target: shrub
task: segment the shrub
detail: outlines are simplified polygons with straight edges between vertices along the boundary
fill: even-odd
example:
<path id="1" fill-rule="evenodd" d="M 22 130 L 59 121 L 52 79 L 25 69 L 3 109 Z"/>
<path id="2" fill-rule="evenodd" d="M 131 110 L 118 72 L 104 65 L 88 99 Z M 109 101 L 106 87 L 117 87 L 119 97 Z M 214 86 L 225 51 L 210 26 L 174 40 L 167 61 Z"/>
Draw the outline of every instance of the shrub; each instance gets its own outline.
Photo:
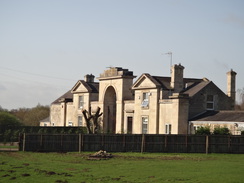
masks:
<path id="1" fill-rule="evenodd" d="M 215 128 L 214 129 L 213 134 L 216 135 L 230 135 L 230 130 L 226 127 L 217 127 Z"/>
<path id="2" fill-rule="evenodd" d="M 208 127 L 199 127 L 196 131 L 196 133 L 194 134 L 201 135 L 210 135 L 211 133 L 210 132 L 210 128 Z"/>

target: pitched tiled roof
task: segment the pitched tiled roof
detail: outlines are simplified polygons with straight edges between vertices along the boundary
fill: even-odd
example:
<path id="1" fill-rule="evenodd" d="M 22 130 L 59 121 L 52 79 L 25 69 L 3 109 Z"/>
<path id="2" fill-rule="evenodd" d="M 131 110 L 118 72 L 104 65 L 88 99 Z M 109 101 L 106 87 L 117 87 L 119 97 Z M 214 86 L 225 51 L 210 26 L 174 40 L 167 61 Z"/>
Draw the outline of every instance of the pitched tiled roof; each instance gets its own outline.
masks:
<path id="1" fill-rule="evenodd" d="M 87 82 L 89 83 L 85 83 L 91 88 L 91 92 L 94 93 L 98 93 L 99 91 L 99 83 L 95 82 L 90 82 L 92 83 Z"/>
<path id="2" fill-rule="evenodd" d="M 161 85 L 162 89 L 166 90 L 170 90 L 170 84 L 171 78 L 170 77 L 166 77 L 154 76 L 150 76 Z"/>
<path id="3" fill-rule="evenodd" d="M 180 92 L 186 94 L 187 94 L 191 97 L 193 96 L 201 90 L 211 82 L 207 79 L 206 78 L 204 79 L 186 78 L 183 78 L 183 85 L 186 87 Z M 161 88 L 164 90 L 172 90 L 171 86 L 170 85 L 171 81 L 171 77 L 155 76 L 154 76 L 149 75 L 151 74 L 145 73 L 141 75 L 141 76 L 134 85 L 142 78 L 145 76 L 151 80 L 156 86 Z"/>
<path id="4" fill-rule="evenodd" d="M 204 88 L 210 83 L 211 83 L 211 81 L 207 81 L 201 80 L 201 82 L 197 81 L 199 82 L 190 82 L 188 86 L 187 84 L 187 86 L 183 91 L 184 94 L 188 94 L 190 98 L 191 97 L 193 96 Z"/>
<path id="5" fill-rule="evenodd" d="M 73 100 L 73 93 L 72 95 L 71 90 L 70 90 L 64 94 L 53 102 L 52 103 L 52 104 L 56 104 L 60 103 L 65 100 L 65 101 L 69 101 L 72 102 Z"/>
<path id="6" fill-rule="evenodd" d="M 189 120 L 192 121 L 223 121 L 240 122 L 244 122 L 244 111 L 206 111 L 206 112 L 198 116 L 191 119 Z"/>
<path id="7" fill-rule="evenodd" d="M 210 81 L 206 79 L 202 79 L 188 78 L 184 78 L 183 80 L 185 88 L 183 89 L 182 93 L 187 94 L 191 97 L 193 96 L 201 90 L 211 82 L 212 81 Z M 170 85 L 171 79 L 171 77 L 166 77 L 154 76 L 150 76 L 156 81 L 161 85 L 162 89 L 166 90 L 170 90 L 171 89 Z"/>
<path id="8" fill-rule="evenodd" d="M 50 122 L 50 116 L 46 118 L 39 121 L 40 122 Z"/>
<path id="9" fill-rule="evenodd" d="M 75 90 L 76 90 L 76 89 L 81 83 L 89 92 L 94 93 L 98 93 L 99 89 L 99 83 L 95 82 L 86 82 L 83 80 L 78 80 L 78 81 L 75 85 L 71 90 L 71 92 Z"/>

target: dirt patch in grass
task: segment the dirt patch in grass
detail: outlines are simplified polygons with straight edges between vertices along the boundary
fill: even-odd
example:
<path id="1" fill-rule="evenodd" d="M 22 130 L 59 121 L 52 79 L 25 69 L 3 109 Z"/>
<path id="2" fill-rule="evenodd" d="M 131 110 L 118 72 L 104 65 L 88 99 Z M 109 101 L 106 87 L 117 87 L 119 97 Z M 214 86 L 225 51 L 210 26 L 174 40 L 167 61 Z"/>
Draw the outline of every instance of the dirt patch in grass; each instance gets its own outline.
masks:
<path id="1" fill-rule="evenodd" d="M 0 155 L 3 156 L 11 157 L 20 159 L 25 157 L 24 154 L 13 152 L 0 152 Z"/>
<path id="2" fill-rule="evenodd" d="M 7 177 L 11 175 L 8 174 L 4 174 L 6 175 L 2 175 L 2 177 Z"/>
<path id="3" fill-rule="evenodd" d="M 56 175 L 56 173 L 57 172 L 44 170 L 36 169 L 34 171 L 40 174 L 50 175 L 48 176 L 52 175 Z"/>
<path id="4" fill-rule="evenodd" d="M 17 178 L 15 177 L 11 177 L 10 180 L 15 180 Z"/>
<path id="5" fill-rule="evenodd" d="M 64 180 L 56 180 L 55 183 L 68 183 L 68 181 L 66 180 L 62 181 Z"/>
<path id="6" fill-rule="evenodd" d="M 207 157 L 209 156 L 203 157 L 199 157 L 179 155 L 168 155 L 156 156 L 150 157 L 146 155 L 144 157 L 143 153 L 142 155 L 135 156 L 125 155 L 126 156 L 122 155 L 113 155 L 114 157 L 115 158 L 127 160 L 136 160 L 140 161 L 141 159 L 141 161 L 146 160 L 167 160 L 172 161 L 174 160 L 179 161 L 184 160 L 199 161 L 214 160 L 217 158 L 211 157 Z"/>
<path id="7" fill-rule="evenodd" d="M 156 159 L 152 157 L 138 156 L 131 156 L 117 155 L 113 155 L 114 157 L 115 158 L 129 160 L 143 160 L 152 159 Z"/>
<path id="8" fill-rule="evenodd" d="M 53 171 L 49 171 L 45 170 L 35 169 L 34 171 L 38 173 L 39 174 L 45 174 L 46 176 L 59 175 L 68 177 L 72 177 L 73 175 L 66 173 L 57 173 Z"/>
<path id="9" fill-rule="evenodd" d="M 13 173 L 17 171 L 14 170 L 9 170 L 6 172 Z"/>
<path id="10" fill-rule="evenodd" d="M 31 175 L 26 173 L 21 175 L 24 177 L 27 177 Z"/>

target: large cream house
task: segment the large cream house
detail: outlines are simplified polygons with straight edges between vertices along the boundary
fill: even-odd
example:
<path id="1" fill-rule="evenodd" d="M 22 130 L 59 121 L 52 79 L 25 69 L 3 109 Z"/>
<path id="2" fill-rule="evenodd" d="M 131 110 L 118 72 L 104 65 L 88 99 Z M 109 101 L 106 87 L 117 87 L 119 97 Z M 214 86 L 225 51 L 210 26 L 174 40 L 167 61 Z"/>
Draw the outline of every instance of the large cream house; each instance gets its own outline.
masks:
<path id="1" fill-rule="evenodd" d="M 134 76 L 132 71 L 118 67 L 112 67 L 105 71 L 97 78 L 99 82 L 94 82 L 94 75 L 86 75 L 84 79 L 77 81 L 73 88 L 53 102 L 51 105 L 50 120 L 49 126 L 85 126 L 85 121 L 82 114 L 82 110 L 91 107 L 93 112 L 99 107 L 103 113 L 100 120 L 101 128 L 100 130 L 105 133 L 112 133 L 153 134 L 189 134 L 192 130 L 194 124 L 188 122 L 193 118 L 207 111 L 216 110 L 231 110 L 234 108 L 235 96 L 235 79 L 236 73 L 232 70 L 227 73 L 227 95 L 222 91 L 211 81 L 206 78 L 201 79 L 189 78 L 183 78 L 184 67 L 180 64 L 176 64 L 171 67 L 171 77 L 153 76 L 147 73 L 142 74 L 133 84 Z"/>

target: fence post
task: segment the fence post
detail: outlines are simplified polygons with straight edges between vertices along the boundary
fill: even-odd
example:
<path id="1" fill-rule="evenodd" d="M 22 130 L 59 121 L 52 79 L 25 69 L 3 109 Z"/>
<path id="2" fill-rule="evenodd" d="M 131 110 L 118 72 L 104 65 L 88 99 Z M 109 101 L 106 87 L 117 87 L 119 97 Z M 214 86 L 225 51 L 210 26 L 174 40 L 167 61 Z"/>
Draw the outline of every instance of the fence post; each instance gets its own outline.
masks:
<path id="1" fill-rule="evenodd" d="M 208 154 L 209 144 L 209 137 L 210 136 L 206 135 L 206 154 Z"/>
<path id="2" fill-rule="evenodd" d="M 186 137 L 185 141 L 186 139 L 186 145 L 185 143 L 186 147 L 186 151 L 188 154 L 188 135 L 186 133 Z"/>
<path id="3" fill-rule="evenodd" d="M 164 153 L 166 151 L 167 145 L 167 135 L 165 135 L 165 142 L 164 146 L 165 148 Z"/>
<path id="4" fill-rule="evenodd" d="M 82 140 L 81 145 L 82 143 L 81 147 L 83 150 L 84 152 L 84 134 L 82 134 Z"/>
<path id="5" fill-rule="evenodd" d="M 231 138 L 229 134 L 228 139 L 228 153 L 231 153 Z"/>
<path id="6" fill-rule="evenodd" d="M 43 136 L 44 135 L 40 134 L 41 135 L 41 139 L 40 143 L 41 149 L 43 145 Z"/>
<path id="7" fill-rule="evenodd" d="M 79 154 L 81 151 L 81 133 L 79 133 Z"/>
<path id="8" fill-rule="evenodd" d="M 23 151 L 25 151 L 25 134 L 24 132 L 23 139 Z"/>
<path id="9" fill-rule="evenodd" d="M 104 134 L 100 135 L 102 136 L 102 140 L 100 145 L 100 149 L 105 150 L 104 147 Z"/>
<path id="10" fill-rule="evenodd" d="M 125 138 L 126 138 L 124 133 L 123 135 L 123 149 L 126 153 L 126 145 Z"/>
<path id="11" fill-rule="evenodd" d="M 141 148 L 141 153 L 143 153 L 144 144 L 144 140 L 145 136 L 143 133 L 142 135 Z"/>

